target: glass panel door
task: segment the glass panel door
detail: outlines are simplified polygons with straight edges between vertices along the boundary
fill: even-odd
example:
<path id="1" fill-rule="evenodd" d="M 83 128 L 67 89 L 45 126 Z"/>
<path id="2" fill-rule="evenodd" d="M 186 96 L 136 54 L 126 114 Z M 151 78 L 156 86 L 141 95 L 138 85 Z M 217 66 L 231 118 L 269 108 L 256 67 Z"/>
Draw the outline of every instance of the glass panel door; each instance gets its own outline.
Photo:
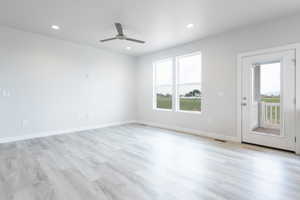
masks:
<path id="1" fill-rule="evenodd" d="M 248 56 L 243 58 L 242 79 L 242 141 L 245 142 L 289 150 L 295 150 L 295 64 L 295 50 L 287 50 L 285 51 L 272 52 L 259 55 Z"/>

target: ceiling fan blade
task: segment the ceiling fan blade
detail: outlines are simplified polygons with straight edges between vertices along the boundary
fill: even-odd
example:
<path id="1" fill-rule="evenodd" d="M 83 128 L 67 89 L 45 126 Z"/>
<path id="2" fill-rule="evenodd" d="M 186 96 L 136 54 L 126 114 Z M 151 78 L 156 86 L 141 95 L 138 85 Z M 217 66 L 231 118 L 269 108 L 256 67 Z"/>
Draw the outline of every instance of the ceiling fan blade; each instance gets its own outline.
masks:
<path id="1" fill-rule="evenodd" d="M 116 37 L 112 37 L 114 38 L 103 39 L 105 40 L 100 40 L 101 42 L 105 42 L 117 39 Z"/>
<path id="2" fill-rule="evenodd" d="M 143 43 L 142 44 L 146 42 L 144 41 L 130 38 L 125 38 L 126 40 L 139 43 Z"/>
<path id="3" fill-rule="evenodd" d="M 117 30 L 118 34 L 119 35 L 123 36 L 124 35 L 122 25 L 119 23 L 115 23 L 115 26 Z"/>

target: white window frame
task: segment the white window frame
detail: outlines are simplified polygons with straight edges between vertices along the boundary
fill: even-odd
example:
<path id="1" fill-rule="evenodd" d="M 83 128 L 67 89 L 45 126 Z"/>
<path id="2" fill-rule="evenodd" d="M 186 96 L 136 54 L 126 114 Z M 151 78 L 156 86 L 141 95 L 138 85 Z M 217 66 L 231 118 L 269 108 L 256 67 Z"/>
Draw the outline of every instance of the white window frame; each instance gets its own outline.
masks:
<path id="1" fill-rule="evenodd" d="M 166 59 L 159 60 L 153 63 L 153 97 L 153 108 L 154 110 L 167 111 L 173 111 L 174 109 L 174 94 L 175 96 L 174 89 L 174 59 L 172 58 L 164 58 Z M 172 84 L 159 85 L 159 86 L 156 83 L 156 68 L 157 64 L 167 61 L 172 61 L 172 66 L 173 64 L 172 71 Z M 158 87 L 170 87 L 172 88 L 172 107 L 171 109 L 159 108 L 157 106 L 157 92 L 156 92 Z"/>
<path id="2" fill-rule="evenodd" d="M 154 110 L 163 111 L 175 112 L 188 113 L 197 114 L 201 114 L 203 110 L 203 97 L 201 94 L 201 110 L 199 111 L 192 111 L 180 110 L 180 106 L 179 105 L 180 103 L 178 90 L 179 86 L 188 85 L 201 85 L 201 93 L 202 91 L 202 77 L 199 73 L 200 78 L 200 82 L 193 83 L 179 84 L 179 64 L 178 62 L 180 58 L 182 58 L 196 55 L 200 55 L 201 57 L 201 72 L 202 70 L 202 53 L 198 51 L 199 52 L 195 52 L 188 54 L 172 57 L 167 58 L 156 61 L 152 63 L 153 67 L 153 86 L 152 105 Z M 168 60 L 171 60 L 173 65 L 172 70 L 172 84 L 162 85 L 159 86 L 164 87 L 171 87 L 172 89 L 172 109 L 157 108 L 157 94 L 156 92 L 158 87 L 160 87 L 156 85 L 156 68 L 157 64 Z"/>
<path id="3" fill-rule="evenodd" d="M 203 106 L 202 95 L 200 96 L 201 104 L 200 111 L 196 111 L 180 110 L 180 104 L 179 89 L 180 86 L 198 85 L 200 85 L 201 86 L 200 90 L 202 94 L 202 78 L 201 74 L 199 74 L 199 78 L 200 80 L 199 82 L 187 83 L 180 84 L 179 81 L 179 74 L 180 76 L 179 70 L 180 66 L 179 63 L 179 59 L 187 57 L 195 56 L 196 55 L 200 55 L 201 59 L 201 73 L 202 71 L 202 53 L 200 52 L 194 52 L 192 53 L 183 55 L 175 57 L 176 61 L 175 69 L 176 73 L 175 79 L 176 79 L 175 85 L 176 89 L 175 96 L 176 99 L 175 100 L 176 106 L 175 104 L 176 112 L 191 113 L 196 114 L 200 114 L 202 111 L 202 104 Z"/>

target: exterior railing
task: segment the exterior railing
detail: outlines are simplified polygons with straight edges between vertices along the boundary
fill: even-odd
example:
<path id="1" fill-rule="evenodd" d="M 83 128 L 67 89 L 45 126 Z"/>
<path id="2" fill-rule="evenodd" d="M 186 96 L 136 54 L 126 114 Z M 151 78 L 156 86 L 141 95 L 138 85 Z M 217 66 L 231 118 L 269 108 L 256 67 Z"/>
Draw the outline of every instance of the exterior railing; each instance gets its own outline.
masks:
<path id="1" fill-rule="evenodd" d="M 270 128 L 279 129 L 280 127 L 280 113 L 281 115 L 280 107 L 280 103 L 273 103 L 265 102 L 261 102 L 261 126 L 265 128 Z"/>

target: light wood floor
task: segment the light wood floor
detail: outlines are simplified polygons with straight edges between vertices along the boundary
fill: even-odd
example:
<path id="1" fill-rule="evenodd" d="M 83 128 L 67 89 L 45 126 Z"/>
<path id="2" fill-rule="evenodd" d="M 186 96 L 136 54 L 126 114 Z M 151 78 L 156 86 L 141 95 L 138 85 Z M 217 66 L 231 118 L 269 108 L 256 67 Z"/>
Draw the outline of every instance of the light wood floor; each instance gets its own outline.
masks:
<path id="1" fill-rule="evenodd" d="M 212 199 L 245 200 L 279 200 L 300 199 L 300 157 L 290 153 L 246 145 L 223 143 L 208 139 L 161 129 L 138 125 L 127 125 L 114 127 L 12 143 L 0 145 L 0 200 L 128 200 L 207 200 Z"/>

